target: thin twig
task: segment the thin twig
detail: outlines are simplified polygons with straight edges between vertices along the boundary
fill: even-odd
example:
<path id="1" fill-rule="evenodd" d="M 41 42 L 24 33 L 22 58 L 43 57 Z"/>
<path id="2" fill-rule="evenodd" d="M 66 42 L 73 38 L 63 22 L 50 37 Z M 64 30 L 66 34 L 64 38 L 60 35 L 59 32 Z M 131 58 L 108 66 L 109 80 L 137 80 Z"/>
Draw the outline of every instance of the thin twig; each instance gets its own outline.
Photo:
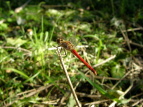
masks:
<path id="1" fill-rule="evenodd" d="M 132 45 L 137 46 L 143 48 L 143 45 L 133 42 L 130 40 L 129 39 L 129 43 Z"/>
<path id="2" fill-rule="evenodd" d="M 23 6 L 18 7 L 15 9 L 15 13 L 19 13 L 22 9 L 23 11 L 23 9 L 27 4 L 28 6 L 28 3 L 32 0 L 29 0 L 22 5 Z"/>
<path id="3" fill-rule="evenodd" d="M 30 54 L 32 53 L 32 52 L 26 49 L 20 47 L 16 47 L 6 46 L 1 46 L 0 48 L 7 49 L 17 49 L 17 50 L 26 52 Z M 80 46 L 76 46 L 76 48 L 88 48 L 90 46 L 86 45 L 82 45 Z M 44 50 L 57 50 L 57 47 L 52 47 L 51 48 L 47 48 Z M 60 49 L 63 47 L 58 47 Z"/>
<path id="4" fill-rule="evenodd" d="M 5 103 L 6 101 L 3 102 L 3 107 L 8 107 L 15 103 L 16 101 L 24 99 L 24 98 L 27 98 L 35 95 L 35 94 L 40 93 L 42 91 L 52 86 L 53 85 L 43 86 L 38 88 L 38 89 L 34 89 L 21 93 L 20 93 L 13 97 L 9 99 L 12 99 L 12 101 L 8 103 Z M 24 94 L 24 95 L 23 94 Z M 26 94 L 26 95 L 25 95 Z M 22 95 L 23 95 L 23 96 Z M 22 97 L 21 97 L 22 96 Z"/>
<path id="5" fill-rule="evenodd" d="M 143 99 L 141 99 L 138 101 L 133 104 L 132 103 L 132 107 L 136 106 L 137 105 L 142 102 L 143 102 Z"/>
<path id="6" fill-rule="evenodd" d="M 100 101 L 96 101 L 88 103 L 83 104 L 86 106 L 87 105 L 91 105 L 100 104 L 102 103 L 112 101 L 109 99 L 105 100 L 107 99 L 103 100 L 105 99 L 101 99 Z M 90 107 L 91 107 L 92 106 L 90 106 Z"/>
<path id="7" fill-rule="evenodd" d="M 116 55 L 114 55 L 112 56 L 100 63 L 93 66 L 94 67 L 96 67 L 102 65 L 107 62 L 108 62 L 116 57 Z"/>
<path id="8" fill-rule="evenodd" d="M 32 54 L 32 52 L 26 49 L 19 47 L 14 47 L 8 46 L 4 46 L 0 48 L 7 49 L 17 49 L 18 51 L 22 51 L 26 52 L 30 54 Z"/>
<path id="9" fill-rule="evenodd" d="M 90 46 L 86 45 L 82 45 L 80 46 L 76 46 L 76 48 L 88 48 Z M 57 47 L 51 47 L 53 48 L 48 48 L 48 50 L 57 50 Z M 58 47 L 60 49 L 63 47 Z"/>
<path id="10" fill-rule="evenodd" d="M 143 27 L 138 27 L 140 28 L 135 28 L 124 30 L 122 31 L 125 32 L 132 32 L 140 30 L 143 30 Z"/>
<path id="11" fill-rule="evenodd" d="M 62 65 L 62 67 L 66 75 L 66 77 L 68 81 L 70 87 L 73 95 L 78 106 L 79 107 L 81 107 L 80 103 L 78 99 L 74 89 L 69 76 L 67 70 L 65 66 L 62 58 L 58 47 L 57 49 L 58 55 L 60 59 L 60 61 Z"/>
<path id="12" fill-rule="evenodd" d="M 132 71 L 128 72 L 116 83 L 111 89 L 114 89 L 121 81 L 131 73 L 131 72 Z"/>
<path id="13" fill-rule="evenodd" d="M 131 51 L 131 49 L 130 42 L 128 37 L 127 32 L 123 32 L 122 28 L 120 28 L 122 34 L 127 44 L 130 51 Z"/>

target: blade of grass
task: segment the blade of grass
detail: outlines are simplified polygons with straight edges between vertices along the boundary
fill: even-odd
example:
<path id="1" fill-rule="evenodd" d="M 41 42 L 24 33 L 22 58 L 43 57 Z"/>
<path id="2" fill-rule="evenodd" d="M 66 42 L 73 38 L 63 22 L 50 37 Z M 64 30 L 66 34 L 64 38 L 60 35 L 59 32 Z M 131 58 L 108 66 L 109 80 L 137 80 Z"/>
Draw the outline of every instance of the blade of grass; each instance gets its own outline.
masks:
<path id="1" fill-rule="evenodd" d="M 80 73 L 83 79 L 84 78 L 85 79 L 95 88 L 102 94 L 104 95 L 108 92 L 106 91 L 100 86 L 92 82 L 89 78 L 85 76 L 85 73 L 84 75 L 81 71 Z"/>
<path id="2" fill-rule="evenodd" d="M 23 72 L 19 70 L 12 68 L 6 68 L 6 70 L 10 70 L 21 75 L 23 78 L 27 79 L 31 78 Z"/>
<path id="3" fill-rule="evenodd" d="M 104 90 L 101 86 L 91 81 L 88 77 L 86 77 L 82 72 L 80 72 L 81 76 L 82 76 L 82 78 L 86 79 L 94 88 L 96 88 L 101 94 L 104 95 L 105 97 L 112 99 L 113 101 L 119 102 L 118 96 L 115 96 L 116 93 L 114 92 L 114 90 L 112 90 L 114 93 L 112 93 L 110 94 L 109 91 Z M 111 91 L 111 90 L 110 91 Z"/>
<path id="4" fill-rule="evenodd" d="M 31 81 L 36 77 L 43 71 L 41 70 L 34 75 L 25 81 L 23 82 L 25 83 L 29 81 Z"/>

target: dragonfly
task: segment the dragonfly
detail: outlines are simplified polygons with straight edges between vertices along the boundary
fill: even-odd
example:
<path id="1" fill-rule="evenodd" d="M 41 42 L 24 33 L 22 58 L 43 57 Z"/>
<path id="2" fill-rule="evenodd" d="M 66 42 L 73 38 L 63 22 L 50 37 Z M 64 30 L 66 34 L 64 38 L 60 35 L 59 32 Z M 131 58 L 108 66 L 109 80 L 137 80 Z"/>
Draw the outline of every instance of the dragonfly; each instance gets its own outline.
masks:
<path id="1" fill-rule="evenodd" d="M 69 41 L 64 40 L 60 38 L 58 38 L 57 41 L 58 45 L 69 51 L 73 54 L 83 63 L 84 63 L 84 65 L 88 67 L 96 76 L 97 74 L 97 72 L 93 69 L 91 65 L 86 62 L 78 53 L 74 48 L 74 45 Z"/>

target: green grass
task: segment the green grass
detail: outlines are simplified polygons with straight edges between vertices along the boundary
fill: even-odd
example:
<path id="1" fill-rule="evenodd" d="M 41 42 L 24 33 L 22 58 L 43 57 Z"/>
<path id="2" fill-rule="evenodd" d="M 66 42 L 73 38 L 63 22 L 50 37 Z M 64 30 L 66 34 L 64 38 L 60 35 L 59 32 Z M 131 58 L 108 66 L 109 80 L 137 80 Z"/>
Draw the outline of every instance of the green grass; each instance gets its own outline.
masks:
<path id="1" fill-rule="evenodd" d="M 82 106 L 89 105 L 92 103 L 98 106 L 102 106 L 105 104 L 110 105 L 114 102 L 117 102 L 114 104 L 121 106 L 130 106 L 132 105 L 139 106 L 143 103 L 134 104 L 141 99 L 143 86 L 142 81 L 142 47 L 143 42 L 142 35 L 142 21 L 143 17 L 142 12 L 143 8 L 141 7 L 142 1 L 137 2 L 128 0 L 116 1 L 111 0 L 110 2 L 98 0 L 94 1 L 90 0 L 85 2 L 79 0 L 78 2 L 62 1 L 37 2 L 32 1 L 18 13 L 13 10 L 26 2 L 17 2 L 21 5 L 16 5 L 15 0 L 12 2 L 6 1 L 1 4 L 0 11 L 1 15 L 0 20 L 0 84 L 0 106 L 10 106 L 14 107 L 21 106 L 38 106 L 43 105 L 51 107 L 55 107 L 60 100 L 65 97 L 65 100 L 58 105 L 68 106 L 72 106 L 75 104 L 75 100 L 70 94 L 71 91 L 59 59 L 56 47 L 57 47 L 56 38 L 61 37 L 66 39 L 64 40 L 69 40 L 72 38 L 71 42 L 77 42 L 76 45 L 88 46 L 89 47 L 79 48 L 76 49 L 82 57 L 88 61 L 93 66 L 99 65 L 95 68 L 99 75 L 94 76 L 79 60 L 68 51 L 65 56 L 65 52 L 61 50 L 62 57 L 70 78 L 80 102 L 82 103 Z M 110 60 L 106 60 L 115 55 L 117 56 Z M 101 101 L 101 104 L 96 102 Z"/>

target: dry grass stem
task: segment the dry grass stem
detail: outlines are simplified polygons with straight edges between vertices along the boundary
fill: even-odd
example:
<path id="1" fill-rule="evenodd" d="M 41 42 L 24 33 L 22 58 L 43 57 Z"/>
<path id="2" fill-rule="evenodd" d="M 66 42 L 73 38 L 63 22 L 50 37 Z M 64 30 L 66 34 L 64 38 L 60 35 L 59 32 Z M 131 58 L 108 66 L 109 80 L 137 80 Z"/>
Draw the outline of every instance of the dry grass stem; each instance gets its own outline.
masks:
<path id="1" fill-rule="evenodd" d="M 61 56 L 59 48 L 57 48 L 57 52 L 60 59 L 61 64 L 65 74 L 66 74 L 66 77 L 70 87 L 73 95 L 78 106 L 79 107 L 81 107 L 81 105 L 76 94 L 71 81 L 66 68 L 63 61 L 62 56 Z"/>

